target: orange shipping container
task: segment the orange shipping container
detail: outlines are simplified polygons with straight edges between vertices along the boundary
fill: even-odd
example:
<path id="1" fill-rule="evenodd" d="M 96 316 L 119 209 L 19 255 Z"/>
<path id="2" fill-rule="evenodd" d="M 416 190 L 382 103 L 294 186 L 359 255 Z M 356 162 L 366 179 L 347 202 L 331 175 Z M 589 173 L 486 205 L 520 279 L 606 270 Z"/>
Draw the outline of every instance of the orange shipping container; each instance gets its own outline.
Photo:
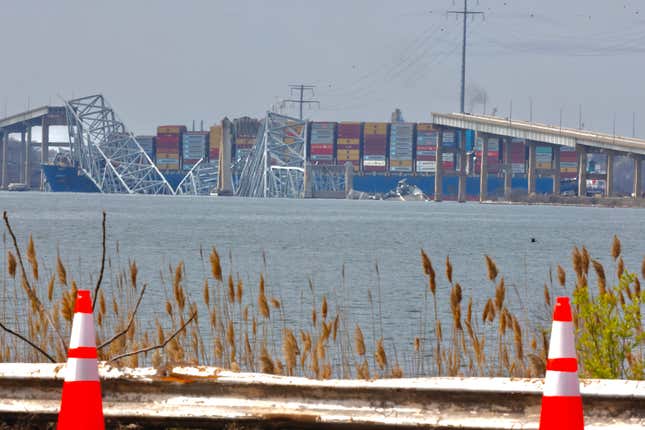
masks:
<path id="1" fill-rule="evenodd" d="M 165 134 L 178 135 L 186 131 L 187 130 L 185 126 L 175 125 L 166 125 L 162 126 L 157 127 L 157 134 Z"/>
<path id="2" fill-rule="evenodd" d="M 411 167 L 412 165 L 412 160 L 390 160 L 390 166 L 397 167 Z"/>
<path id="3" fill-rule="evenodd" d="M 433 124 L 429 123 L 420 123 L 418 124 L 417 125 L 417 131 L 434 131 L 435 129 Z"/>
<path id="4" fill-rule="evenodd" d="M 359 158 L 359 151 L 357 150 L 338 150 L 337 153 L 337 159 L 340 160 L 358 160 Z"/>

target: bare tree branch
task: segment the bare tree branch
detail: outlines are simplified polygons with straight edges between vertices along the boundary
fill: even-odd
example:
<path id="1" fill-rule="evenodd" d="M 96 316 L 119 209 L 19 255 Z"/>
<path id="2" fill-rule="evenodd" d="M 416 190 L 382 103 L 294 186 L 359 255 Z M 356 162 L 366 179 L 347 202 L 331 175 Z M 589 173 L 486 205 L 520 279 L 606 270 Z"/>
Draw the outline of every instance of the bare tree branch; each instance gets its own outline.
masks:
<path id="1" fill-rule="evenodd" d="M 163 348 L 182 331 L 186 328 L 185 327 L 195 319 L 197 315 L 197 312 L 194 312 L 188 320 L 176 331 L 167 339 L 164 342 L 157 345 L 126 353 L 121 354 L 114 357 L 108 360 L 108 362 L 118 361 L 119 359 L 134 355 L 151 351 L 157 349 Z"/>
<path id="2" fill-rule="evenodd" d="M 99 289 L 100 289 L 104 273 L 105 262 L 106 258 L 106 214 L 105 209 L 102 213 L 102 256 L 100 269 L 99 276 L 97 280 L 97 283 L 95 287 L 93 299 L 92 310 L 94 310 L 98 296 Z"/>
<path id="3" fill-rule="evenodd" d="M 51 356 L 38 346 L 32 342 L 27 338 L 16 332 L 10 329 L 0 322 L 0 328 L 1 328 L 7 332 L 17 337 L 27 343 L 42 354 L 53 363 L 56 363 L 56 360 L 53 358 Z"/>
<path id="4" fill-rule="evenodd" d="M 132 325 L 138 309 L 141 302 L 144 294 L 148 284 L 144 284 L 139 296 L 132 314 L 129 320 L 127 327 L 122 331 L 114 335 L 114 336 L 97 347 L 97 349 L 101 349 L 107 346 L 112 343 L 120 337 L 126 334 Z"/>
<path id="5" fill-rule="evenodd" d="M 21 272 L 22 278 L 26 287 L 28 296 L 33 299 L 41 315 L 45 317 L 57 335 L 62 344 L 65 351 L 68 349 L 67 343 L 65 341 L 57 326 L 55 325 L 51 316 L 47 311 L 31 285 L 28 280 L 27 274 L 19 247 L 17 241 L 16 237 L 11 227 L 8 216 L 7 211 L 3 211 L 3 216 L 4 222 L 9 233 L 12 239 L 13 245 L 17 255 Z"/>

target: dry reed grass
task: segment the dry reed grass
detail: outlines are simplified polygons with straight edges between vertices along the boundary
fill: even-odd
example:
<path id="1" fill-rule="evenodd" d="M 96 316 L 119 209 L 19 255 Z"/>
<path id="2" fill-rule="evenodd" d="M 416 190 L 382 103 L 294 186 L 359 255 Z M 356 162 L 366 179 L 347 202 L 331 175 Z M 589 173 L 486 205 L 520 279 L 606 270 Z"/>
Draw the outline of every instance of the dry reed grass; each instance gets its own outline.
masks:
<path id="1" fill-rule="evenodd" d="M 269 295 L 264 273 L 259 273 L 259 282 L 245 295 L 243 282 L 229 266 L 224 270 L 217 248 L 213 247 L 207 258 L 210 263 L 209 273 L 204 278 L 200 304 L 191 301 L 187 289 L 186 268 L 181 260 L 161 275 L 166 293 L 164 318 L 149 323 L 135 312 L 146 284 L 140 288 L 139 269 L 135 261 L 128 261 L 125 271 L 108 263 L 110 287 L 98 292 L 96 312 L 98 343 L 121 331 L 125 334 L 99 350 L 99 358 L 105 360 L 122 355 L 133 349 L 145 350 L 155 345 L 164 345 L 163 350 L 152 350 L 118 359 L 116 363 L 163 366 L 175 363 L 208 364 L 240 370 L 321 378 L 340 376 L 366 379 L 404 376 L 404 367 L 408 375 L 517 376 L 542 376 L 545 367 L 548 348 L 548 332 L 541 327 L 527 326 L 513 309 L 518 307 L 509 301 L 505 280 L 491 256 L 485 255 L 485 275 L 494 288 L 489 296 L 480 302 L 475 301 L 456 279 L 450 257 L 445 258 L 445 274 L 450 288 L 439 290 L 431 257 L 421 249 L 421 268 L 428 281 L 423 294 L 431 293 L 434 307 L 434 318 L 428 310 L 427 300 L 421 313 L 419 334 L 414 334 L 408 342 L 413 358 L 404 352 L 403 369 L 396 354 L 396 342 L 403 337 L 397 333 L 394 341 L 376 329 L 383 317 L 380 292 L 373 297 L 370 289 L 368 297 L 372 313 L 372 329 L 366 337 L 360 325 L 352 321 L 343 309 L 323 294 L 318 308 L 314 294 L 310 321 L 299 328 L 286 323 L 291 309 L 283 306 L 282 294 Z M 69 274 L 62 255 L 57 255 L 53 273 L 46 273 L 39 262 L 34 241 L 30 237 L 26 254 L 31 271 L 26 277 L 18 276 L 19 262 L 14 251 L 8 250 L 6 270 L 16 290 L 26 293 L 28 309 L 38 309 L 38 301 L 44 301 L 52 315 L 51 323 L 40 312 L 26 312 L 27 322 L 22 326 L 32 341 L 59 361 L 64 361 L 66 351 L 53 333 L 54 328 L 68 334 L 71 327 L 77 283 Z M 574 289 L 584 285 L 591 265 L 597 278 L 599 294 L 608 294 L 608 280 L 601 262 L 591 257 L 587 249 L 575 247 L 572 252 L 572 263 L 576 278 Z M 43 356 L 30 348 L 12 348 L 19 344 L 3 331 L 0 358 L 5 361 L 17 360 L 38 361 Z M 632 303 L 642 296 L 640 282 L 637 277 L 633 284 L 616 296 L 617 303 Z M 625 272 L 619 239 L 614 237 L 610 254 L 616 264 L 617 276 Z M 550 287 L 544 284 L 545 320 L 548 324 L 552 297 Z M 562 265 L 557 265 L 557 282 L 567 292 L 566 272 Z M 642 348 L 629 358 L 634 366 L 644 361 Z M 439 302 L 451 320 L 445 326 L 438 311 Z M 640 273 L 645 278 L 645 258 Z M 449 291 L 447 298 L 439 291 Z M 367 343 L 374 347 L 368 352 Z"/>

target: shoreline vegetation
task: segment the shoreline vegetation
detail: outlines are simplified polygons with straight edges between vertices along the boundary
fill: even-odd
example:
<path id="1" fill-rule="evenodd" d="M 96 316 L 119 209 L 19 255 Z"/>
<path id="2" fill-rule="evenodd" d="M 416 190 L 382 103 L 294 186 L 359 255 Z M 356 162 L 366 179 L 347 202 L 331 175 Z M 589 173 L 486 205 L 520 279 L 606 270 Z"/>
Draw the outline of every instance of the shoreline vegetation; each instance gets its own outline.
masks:
<path id="1" fill-rule="evenodd" d="M 201 294 L 190 295 L 183 260 L 161 270 L 162 285 L 153 287 L 164 291 L 165 302 L 153 304 L 164 312 L 152 321 L 138 312 L 149 287 L 139 279 L 137 262 L 128 259 L 127 267 L 113 266 L 106 242 L 106 216 L 103 212 L 102 233 L 102 256 L 92 293 L 99 359 L 117 366 L 151 366 L 161 369 L 176 365 L 209 365 L 240 371 L 322 378 L 366 379 L 423 376 L 477 376 L 542 377 L 545 371 L 552 307 L 555 295 L 572 296 L 580 377 L 645 380 L 645 339 L 642 316 L 645 294 L 640 283 L 645 277 L 645 257 L 638 274 L 626 269 L 618 236 L 608 246 L 613 264 L 606 268 L 583 247 L 573 247 L 571 263 L 573 276 L 568 278 L 564 261 L 549 273 L 549 282 L 543 285 L 543 303 L 541 311 L 546 325 L 528 323 L 523 305 L 518 309 L 492 256 L 482 258 L 486 268 L 488 299 L 476 302 L 453 276 L 452 260 L 432 261 L 425 250 L 421 250 L 419 270 L 425 275 L 424 299 L 419 308 L 416 333 L 408 339 L 405 333 L 384 333 L 380 280 L 368 293 L 365 307 L 371 319 L 361 326 L 348 311 L 341 298 L 317 294 L 313 283 L 308 283 L 307 320 L 293 324 L 282 305 L 284 292 L 268 283 L 266 258 L 257 285 L 246 285 L 233 268 L 231 256 L 226 268 L 216 248 L 200 249 L 199 257 L 206 268 L 199 290 Z M 30 235 L 21 247 L 6 212 L 4 216 L 6 259 L 0 320 L 0 362 L 65 362 L 77 286 L 60 253 L 53 268 L 48 273 Z M 448 306 L 450 318 L 442 318 L 441 306 Z M 448 290 L 448 297 L 437 297 Z M 379 266 L 374 267 L 378 279 Z"/>

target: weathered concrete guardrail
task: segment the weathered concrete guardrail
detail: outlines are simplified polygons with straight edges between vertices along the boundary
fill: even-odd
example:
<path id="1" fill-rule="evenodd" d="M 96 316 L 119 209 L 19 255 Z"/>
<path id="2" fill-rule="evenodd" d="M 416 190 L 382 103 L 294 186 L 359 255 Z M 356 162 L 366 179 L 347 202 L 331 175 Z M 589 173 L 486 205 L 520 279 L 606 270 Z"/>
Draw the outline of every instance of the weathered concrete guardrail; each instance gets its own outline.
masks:
<path id="1" fill-rule="evenodd" d="M 210 367 L 177 367 L 163 372 L 150 368 L 126 369 L 100 365 L 104 402 L 104 413 L 109 423 L 137 423 L 150 427 L 223 425 L 231 422 L 274 428 L 392 428 L 419 427 L 442 429 L 537 429 L 538 425 L 543 381 L 539 379 L 478 378 L 428 378 L 384 379 L 371 381 L 351 380 L 331 380 L 323 381 L 249 373 L 236 373 Z M 64 364 L 0 364 L 0 418 L 7 422 L 28 417 L 33 421 L 55 420 L 60 401 Z M 641 429 L 645 427 L 645 381 L 583 380 L 581 386 L 585 411 L 586 429 Z"/>

